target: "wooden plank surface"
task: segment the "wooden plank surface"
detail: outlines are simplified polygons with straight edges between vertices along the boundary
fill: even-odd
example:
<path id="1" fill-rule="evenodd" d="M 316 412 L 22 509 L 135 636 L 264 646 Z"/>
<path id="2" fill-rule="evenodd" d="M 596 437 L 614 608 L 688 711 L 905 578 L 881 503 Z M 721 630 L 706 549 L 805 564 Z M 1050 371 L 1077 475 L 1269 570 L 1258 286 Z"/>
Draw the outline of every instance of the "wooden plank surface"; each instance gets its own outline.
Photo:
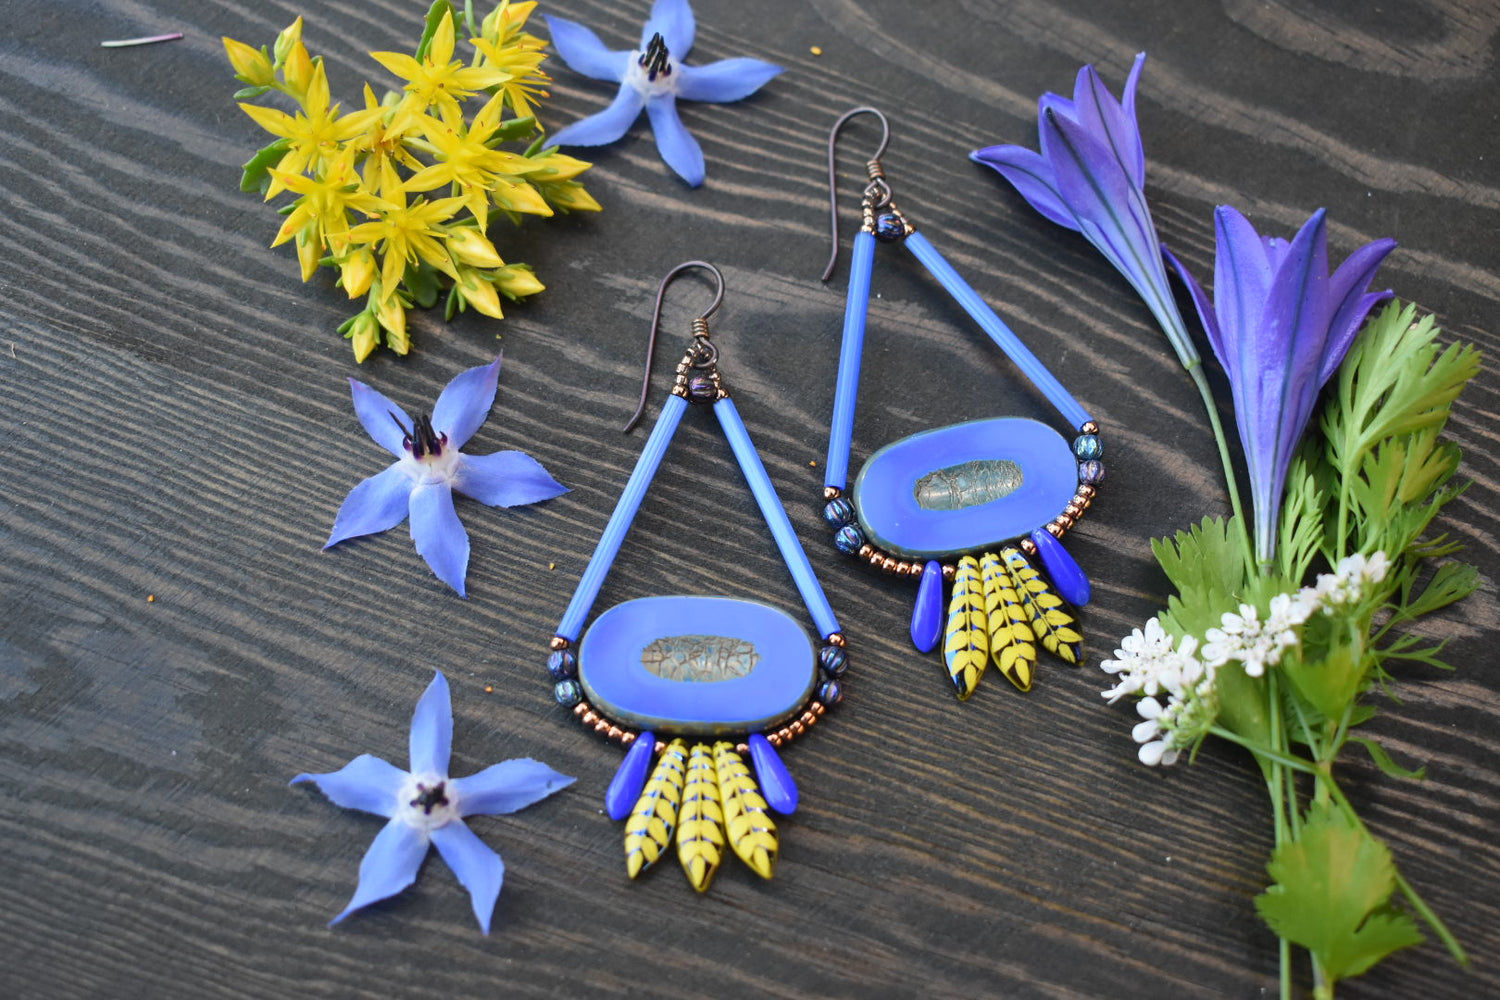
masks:
<path id="1" fill-rule="evenodd" d="M 18 0 L 0 48 L 0 636 L 0 995 L 19 998 L 332 998 L 428 996 L 1259 997 L 1275 992 L 1275 941 L 1252 914 L 1271 835 L 1266 799 L 1247 758 L 1211 745 L 1194 766 L 1151 771 L 1135 763 L 1128 707 L 1103 705 L 1100 672 L 1046 666 L 1027 697 L 991 676 L 967 705 L 905 640 L 911 588 L 859 571 L 830 548 L 818 511 L 845 272 L 825 287 L 824 138 L 838 112 L 874 102 L 893 120 L 887 167 L 902 206 L 1105 426 L 1110 479 L 1072 546 L 1096 587 L 1085 619 L 1095 659 L 1165 598 L 1146 541 L 1226 508 L 1196 395 L 1140 302 L 1084 241 L 1045 222 L 966 152 L 993 142 L 1035 143 L 1035 99 L 1092 60 L 1117 91 L 1137 50 L 1151 53 L 1139 93 L 1152 203 L 1162 237 L 1202 274 L 1212 265 L 1212 206 L 1228 201 L 1283 234 L 1326 205 L 1335 258 L 1378 236 L 1401 241 L 1380 279 L 1436 315 L 1450 336 L 1496 351 L 1500 213 L 1496 8 L 1493 3 L 949 1 L 700 2 L 696 61 L 752 54 L 788 70 L 751 101 L 683 109 L 709 160 L 707 185 L 688 191 L 660 163 L 644 120 L 586 176 L 605 212 L 499 230 L 502 253 L 534 264 L 549 290 L 504 320 L 414 318 L 415 353 L 356 366 L 334 330 L 350 306 L 326 280 L 299 285 L 292 253 L 267 249 L 277 218 L 235 184 L 259 131 L 235 108 L 219 35 L 263 42 L 302 11 L 340 99 L 380 72 L 363 54 L 412 44 L 425 3 Z M 620 756 L 555 707 L 543 668 L 546 642 L 645 437 L 624 435 L 657 278 L 692 256 L 717 261 L 730 284 L 715 330 L 739 407 L 851 639 L 847 703 L 785 756 L 803 791 L 772 883 L 732 862 L 701 898 L 671 869 L 630 884 L 600 796 Z M 1480 567 L 1485 589 L 1424 627 L 1460 670 L 1409 672 L 1371 731 L 1429 780 L 1402 784 L 1351 758 L 1343 770 L 1360 810 L 1476 958 L 1466 973 L 1431 942 L 1346 985 L 1350 999 L 1500 995 L 1500 783 L 1497 779 L 1497 388 L 1489 359 L 1450 427 L 1474 484 L 1440 522 Z M 531 754 L 580 779 L 574 788 L 522 813 L 472 824 L 509 865 L 492 937 L 478 934 L 457 880 L 434 859 L 414 888 L 330 931 L 378 824 L 285 781 L 368 751 L 402 761 L 410 709 L 438 667 L 454 684 L 456 773 Z M 567 497 L 516 511 L 460 506 L 474 544 L 467 602 L 433 579 L 401 530 L 319 552 L 344 491 L 383 462 L 350 413 L 346 376 L 356 375 L 413 409 L 504 346 L 498 407 L 472 449 L 524 448 L 573 489 Z M 690 412 L 598 606 L 649 593 L 726 593 L 797 607 L 791 584 L 716 427 Z M 902 434 L 972 416 L 1052 413 L 904 254 L 878 260 L 855 460 Z M 635 38 L 646 4 L 559 0 L 543 8 L 588 23 L 617 46 Z M 552 128 L 603 107 L 611 92 L 553 62 Z M 706 290 L 691 280 L 673 289 L 663 351 L 672 356 Z M 844 145 L 846 226 L 854 211 L 853 171 L 876 133 L 860 124 Z M 105 51 L 98 41 L 177 30 L 183 42 Z"/>

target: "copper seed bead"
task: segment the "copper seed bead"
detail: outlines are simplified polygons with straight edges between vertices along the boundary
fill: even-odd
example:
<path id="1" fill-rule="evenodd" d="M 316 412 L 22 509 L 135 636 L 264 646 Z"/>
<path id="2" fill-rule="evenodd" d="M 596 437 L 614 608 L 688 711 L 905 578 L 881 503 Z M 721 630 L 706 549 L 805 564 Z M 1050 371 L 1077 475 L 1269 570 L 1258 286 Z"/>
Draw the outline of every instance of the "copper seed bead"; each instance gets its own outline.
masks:
<path id="1" fill-rule="evenodd" d="M 783 727 L 777 732 L 784 742 L 790 743 L 795 736 L 789 727 Z"/>
<path id="2" fill-rule="evenodd" d="M 873 547 L 868 544 L 864 544 L 856 553 L 859 558 L 868 559 L 873 551 Z"/>
<path id="3" fill-rule="evenodd" d="M 1083 506 L 1075 502 L 1070 502 L 1065 507 L 1064 513 L 1069 516 L 1075 519 L 1082 515 L 1084 511 Z"/>
<path id="4" fill-rule="evenodd" d="M 1099 425 L 1091 419 L 1080 426 L 1079 431 L 1082 434 L 1098 434 L 1100 430 Z"/>
<path id="5" fill-rule="evenodd" d="M 825 486 L 823 490 L 823 497 L 825 501 L 830 501 L 839 498 L 842 494 L 840 488 L 829 486 Z"/>
<path id="6" fill-rule="evenodd" d="M 956 575 L 956 566 L 952 564 L 944 564 L 942 567 L 942 573 L 945 581 L 952 582 Z"/>
<path id="7" fill-rule="evenodd" d="M 593 725 L 599 718 L 598 714 L 590 708 L 581 715 L 581 720 L 584 725 Z"/>
<path id="8" fill-rule="evenodd" d="M 556 651 L 560 651 L 569 648 L 571 642 L 566 638 L 559 635 L 554 635 L 549 642 L 549 649 Z"/>
<path id="9" fill-rule="evenodd" d="M 1056 526 L 1055 524 L 1047 524 L 1047 531 L 1055 537 L 1059 537 L 1063 533 Z"/>
<path id="10" fill-rule="evenodd" d="M 882 553 L 877 550 L 872 550 L 868 557 L 869 564 L 878 569 L 881 565 L 884 557 Z"/>
<path id="11" fill-rule="evenodd" d="M 825 637 L 825 644 L 841 647 L 846 647 L 846 640 L 843 634 L 839 632 L 834 632 Z"/>
<path id="12" fill-rule="evenodd" d="M 1035 556 L 1036 552 L 1036 546 L 1028 537 L 1020 541 L 1017 546 L 1026 556 Z"/>
<path id="13" fill-rule="evenodd" d="M 637 738 L 638 734 L 634 732 L 624 732 L 620 738 L 621 745 L 625 747 L 631 747 Z"/>
<path id="14" fill-rule="evenodd" d="M 818 719 L 817 715 L 810 711 L 804 711 L 800 717 L 800 721 L 804 726 L 809 728 L 815 725 Z"/>
<path id="15" fill-rule="evenodd" d="M 898 561 L 895 567 L 895 572 L 899 575 L 909 575 L 911 570 L 911 563 L 904 561 Z"/>
<path id="16" fill-rule="evenodd" d="M 816 715 L 820 717 L 826 713 L 826 707 L 820 702 L 814 701 L 811 706 L 811 711 Z"/>
<path id="17" fill-rule="evenodd" d="M 794 735 L 799 736 L 805 734 L 805 727 L 799 720 L 795 720 L 788 725 Z"/>
<path id="18" fill-rule="evenodd" d="M 586 701 L 580 701 L 572 710 L 574 714 L 581 717 L 586 712 L 590 711 L 590 707 Z"/>
<path id="19" fill-rule="evenodd" d="M 1051 524 L 1057 526 L 1060 532 L 1064 532 L 1071 529 L 1077 521 L 1070 515 L 1064 514 L 1055 519 Z"/>
<path id="20" fill-rule="evenodd" d="M 782 741 L 778 732 L 766 735 L 767 740 L 772 746 L 780 748 Z"/>
<path id="21" fill-rule="evenodd" d="M 1077 490 L 1077 494 L 1088 499 L 1092 499 L 1097 493 L 1097 487 L 1090 484 L 1080 484 Z"/>
<path id="22" fill-rule="evenodd" d="M 748 743 L 739 743 L 735 745 L 735 751 L 742 756 L 747 754 L 749 751 Z"/>
<path id="23" fill-rule="evenodd" d="M 620 742 L 624 734 L 624 732 L 617 726 L 611 725 L 607 731 L 607 735 L 610 740 Z"/>
<path id="24" fill-rule="evenodd" d="M 610 728 L 610 724 L 608 720 L 600 717 L 594 724 L 594 729 L 596 733 L 602 734 L 606 734 Z"/>
<path id="25" fill-rule="evenodd" d="M 887 555 L 882 558 L 881 569 L 885 572 L 890 573 L 894 571 L 898 561 L 892 556 Z"/>

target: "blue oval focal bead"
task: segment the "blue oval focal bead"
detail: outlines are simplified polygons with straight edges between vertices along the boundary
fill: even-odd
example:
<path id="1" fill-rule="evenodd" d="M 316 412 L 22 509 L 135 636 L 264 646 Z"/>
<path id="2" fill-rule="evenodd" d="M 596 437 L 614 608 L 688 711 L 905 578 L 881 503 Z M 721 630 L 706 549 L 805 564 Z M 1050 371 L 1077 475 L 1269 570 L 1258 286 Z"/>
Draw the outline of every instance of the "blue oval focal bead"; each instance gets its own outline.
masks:
<path id="1" fill-rule="evenodd" d="M 590 703 L 616 722 L 663 735 L 715 735 L 757 731 L 778 725 L 795 714 L 810 697 L 817 674 L 814 649 L 802 627 L 783 611 L 753 602 L 720 597 L 662 596 L 627 601 L 599 615 L 579 644 L 579 680 Z"/>
<path id="2" fill-rule="evenodd" d="M 863 465 L 851 492 L 865 537 L 877 548 L 906 559 L 934 559 L 977 550 L 1028 534 L 1062 512 L 1077 488 L 1077 464 L 1070 444 L 1053 429 L 1033 419 L 1009 417 L 965 422 L 912 435 L 880 449 Z"/>
<path id="3" fill-rule="evenodd" d="M 770 808 L 783 815 L 790 815 L 796 810 L 798 802 L 797 786 L 774 748 L 761 733 L 753 733 L 747 739 L 749 754 L 754 765 L 761 792 Z"/>
<path id="4" fill-rule="evenodd" d="M 606 810 L 612 820 L 623 820 L 630 815 L 644 787 L 649 771 L 654 763 L 655 737 L 650 731 L 642 731 L 635 739 L 607 789 L 605 797 Z"/>

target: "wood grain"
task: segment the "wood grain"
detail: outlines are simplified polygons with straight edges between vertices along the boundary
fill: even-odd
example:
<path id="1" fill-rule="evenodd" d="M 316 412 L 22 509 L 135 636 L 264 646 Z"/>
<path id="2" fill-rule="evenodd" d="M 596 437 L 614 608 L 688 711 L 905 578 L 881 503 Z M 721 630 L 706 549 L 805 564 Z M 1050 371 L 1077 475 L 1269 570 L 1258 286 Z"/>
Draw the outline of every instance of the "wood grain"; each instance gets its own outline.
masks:
<path id="1" fill-rule="evenodd" d="M 1459 0 L 1415 4 L 981 0 L 826 0 L 758 5 L 699 0 L 696 61 L 753 54 L 788 70 L 750 101 L 682 108 L 710 163 L 707 185 L 688 191 L 660 163 L 644 121 L 597 157 L 587 183 L 607 210 L 503 232 L 502 253 L 534 264 L 549 290 L 504 320 L 415 318 L 413 356 L 355 365 L 333 329 L 351 308 L 326 280 L 300 285 L 291 253 L 267 250 L 276 217 L 236 187 L 240 164 L 262 138 L 236 107 L 218 36 L 265 41 L 300 12 L 342 100 L 378 71 L 363 53 L 411 44 L 425 3 L 19 0 L 0 52 L 0 433 L 8 446 L 0 480 L 0 997 L 333 998 L 412 996 L 889 997 L 1262 997 L 1275 989 L 1275 941 L 1252 914 L 1270 841 L 1267 804 L 1246 758 L 1210 745 L 1194 766 L 1158 771 L 1135 764 L 1128 708 L 1102 704 L 1098 671 L 1044 665 L 1029 696 L 992 677 L 959 706 L 937 660 L 913 655 L 905 638 L 912 589 L 854 569 L 826 544 L 818 504 L 843 284 L 816 282 L 827 253 L 823 139 L 838 112 L 876 102 L 894 124 L 886 165 L 903 208 L 1105 426 L 1111 480 L 1073 540 L 1097 594 L 1084 619 L 1094 659 L 1162 604 L 1165 586 L 1146 541 L 1226 508 L 1195 394 L 1139 301 L 1082 239 L 1049 225 L 965 153 L 990 142 L 1035 142 L 1035 99 L 1091 60 L 1117 89 L 1136 51 L 1150 51 L 1138 106 L 1150 162 L 1149 193 L 1162 238 L 1203 274 L 1212 266 L 1212 206 L 1231 201 L 1266 228 L 1288 231 L 1326 205 L 1334 255 L 1386 234 L 1402 242 L 1380 277 L 1494 357 L 1500 285 L 1497 8 Z M 544 646 L 644 439 L 624 436 L 657 277 L 693 256 L 717 261 L 730 283 L 715 329 L 739 407 L 852 641 L 847 704 L 785 756 L 803 791 L 769 884 L 731 861 L 701 899 L 668 865 L 631 885 L 601 795 L 619 756 L 552 704 Z M 1354 757 L 1343 768 L 1360 810 L 1476 958 L 1465 972 L 1431 942 L 1346 985 L 1349 999 L 1500 995 L 1500 802 L 1495 574 L 1500 570 L 1500 394 L 1488 359 L 1450 426 L 1474 484 L 1440 523 L 1482 570 L 1484 590 L 1424 626 L 1459 670 L 1409 672 L 1370 729 L 1403 761 L 1428 767 L 1426 782 L 1396 783 Z M 452 680 L 456 714 L 455 774 L 529 754 L 581 779 L 574 789 L 518 814 L 473 822 L 510 869 L 491 938 L 475 931 L 464 891 L 437 860 L 413 889 L 330 931 L 378 820 L 338 809 L 286 779 L 370 752 L 401 761 L 409 710 L 437 667 Z M 452 596 L 416 558 L 403 530 L 319 552 L 344 491 L 383 462 L 350 414 L 345 376 L 356 375 L 412 408 L 504 347 L 500 400 L 472 449 L 524 448 L 573 488 L 566 497 L 518 511 L 460 507 L 474 543 L 467 602 Z M 796 606 L 790 581 L 716 426 L 689 413 L 598 605 L 651 592 L 723 593 Z M 855 457 L 901 435 L 965 417 L 1050 411 L 910 260 L 879 257 Z M 623 46 L 639 31 L 644 1 L 562 0 L 544 5 Z M 603 107 L 610 91 L 554 63 L 552 127 Z M 705 292 L 689 281 L 674 288 L 666 319 L 670 352 Z M 104 51 L 97 41 L 177 30 L 182 42 Z M 865 122 L 847 134 L 844 184 L 875 134 Z"/>

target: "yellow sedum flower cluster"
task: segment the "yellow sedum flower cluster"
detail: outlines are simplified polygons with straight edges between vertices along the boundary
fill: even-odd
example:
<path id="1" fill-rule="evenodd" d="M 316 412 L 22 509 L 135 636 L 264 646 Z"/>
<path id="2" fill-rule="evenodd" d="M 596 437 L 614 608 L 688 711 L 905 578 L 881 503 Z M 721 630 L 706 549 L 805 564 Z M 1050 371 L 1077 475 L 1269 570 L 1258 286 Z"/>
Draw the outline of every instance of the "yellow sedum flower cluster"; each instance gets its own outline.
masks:
<path id="1" fill-rule="evenodd" d="M 501 319 L 501 295 L 515 301 L 545 288 L 527 264 L 506 263 L 487 234 L 492 209 L 512 217 L 600 210 L 577 177 L 591 165 L 546 147 L 533 113 L 549 79 L 541 69 L 546 43 L 524 31 L 536 3 L 503 1 L 479 24 L 459 17 L 448 0 L 436 0 L 415 53 L 371 52 L 371 56 L 404 84 L 380 100 L 366 83 L 361 108 L 345 112 L 332 100 L 323 59 L 310 56 L 303 43 L 301 17 L 279 35 L 269 52 L 226 37 L 223 42 L 237 79 L 246 84 L 239 106 L 275 139 L 246 164 L 242 189 L 263 192 L 268 201 L 284 193 L 296 195 L 271 246 L 294 242 L 305 282 L 323 265 L 338 269 L 338 282 L 352 299 L 365 298 L 365 308 L 340 327 L 361 362 L 382 343 L 403 356 L 411 349 L 405 314 L 414 306 L 431 306 L 446 287 L 448 317 L 468 307 Z M 274 90 L 295 101 L 296 113 L 245 102 Z M 464 26 L 474 52 L 470 61 L 454 58 L 457 33 Z M 517 140 L 533 140 L 522 153 L 499 148 Z"/>

